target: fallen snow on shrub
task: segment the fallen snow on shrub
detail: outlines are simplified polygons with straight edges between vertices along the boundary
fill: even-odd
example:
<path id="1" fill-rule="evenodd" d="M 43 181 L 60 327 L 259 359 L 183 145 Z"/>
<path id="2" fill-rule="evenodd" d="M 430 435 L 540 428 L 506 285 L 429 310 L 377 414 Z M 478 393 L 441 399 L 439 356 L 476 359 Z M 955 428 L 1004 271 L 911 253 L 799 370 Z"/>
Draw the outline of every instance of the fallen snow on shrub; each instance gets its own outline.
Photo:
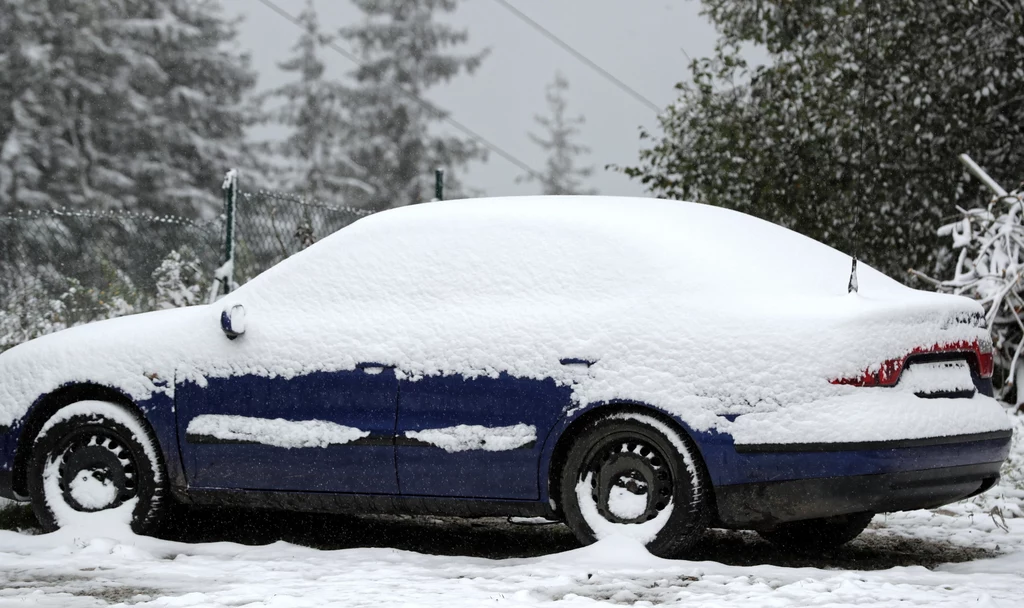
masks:
<path id="1" fill-rule="evenodd" d="M 432 203 L 387 211 L 364 219 L 277 265 L 216 304 L 138 315 L 66 330 L 19 346 L 0 355 L 0 426 L 18 421 L 39 394 L 76 380 L 116 385 L 138 400 L 173 388 L 169 381 L 247 374 L 288 378 L 316 371 L 349 370 L 366 361 L 391 366 L 401 378 L 414 381 L 427 375 L 494 376 L 502 372 L 525 378 L 550 378 L 571 388 L 576 407 L 628 398 L 680 415 L 694 428 L 735 432 L 738 442 L 914 438 L 1008 428 L 1004 413 L 992 399 L 920 400 L 914 395 L 830 384 L 831 378 L 856 376 L 916 347 L 985 339 L 985 329 L 951 321 L 982 313 L 980 305 L 965 298 L 910 290 L 861 263 L 858 293 L 847 294 L 850 257 L 780 227 L 731 211 L 692 203 L 603 197 L 525 197 Z M 247 334 L 229 342 L 220 331 L 220 311 L 238 303 L 247 309 Z M 757 414 L 757 426 L 742 416 L 732 425 L 721 414 Z M 595 362 L 590 367 L 561 364 L 567 357 Z M 820 412 L 832 414 L 823 425 Z"/>
<path id="2" fill-rule="evenodd" d="M 930 279 L 941 291 L 974 298 L 985 308 L 986 326 L 990 327 L 995 349 L 995 365 L 1007 381 L 1003 384 L 1004 396 L 1011 398 L 1013 386 L 1024 383 L 1024 369 L 1021 365 L 1021 355 L 1024 350 L 1024 317 L 1020 314 L 1024 307 L 1024 188 L 1002 196 L 993 196 L 985 208 L 959 209 L 963 215 L 962 219 L 939 228 L 939 236 L 951 236 L 953 249 L 959 251 L 953 278 L 941 281 Z M 1017 394 L 1017 404 L 1024 403 L 1024 390 Z"/>

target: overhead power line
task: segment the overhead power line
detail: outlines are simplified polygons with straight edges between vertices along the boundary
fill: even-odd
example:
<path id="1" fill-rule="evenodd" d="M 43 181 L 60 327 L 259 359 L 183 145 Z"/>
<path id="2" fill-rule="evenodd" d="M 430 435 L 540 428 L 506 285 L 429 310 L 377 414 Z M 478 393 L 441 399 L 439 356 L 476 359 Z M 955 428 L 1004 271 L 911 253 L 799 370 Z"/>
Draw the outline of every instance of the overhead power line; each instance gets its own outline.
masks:
<path id="1" fill-rule="evenodd" d="M 494 0 L 523 21 L 531 26 L 546 37 L 624 91 L 654 111 L 659 113 L 662 109 L 656 104 L 597 64 L 568 44 L 556 35 L 518 9 L 506 0 Z"/>
<path id="2" fill-rule="evenodd" d="M 460 131 L 492 152 L 532 176 L 537 177 L 541 174 L 524 162 L 459 121 L 451 117 L 450 113 L 426 100 L 395 82 L 388 82 L 387 85 L 432 112 L 440 116 L 443 121 Z M 263 4 L 283 18 L 300 28 L 304 27 L 298 18 L 281 8 L 271 0 L 258 0 Z M 364 66 L 357 56 L 332 41 L 327 46 L 361 68 Z"/>

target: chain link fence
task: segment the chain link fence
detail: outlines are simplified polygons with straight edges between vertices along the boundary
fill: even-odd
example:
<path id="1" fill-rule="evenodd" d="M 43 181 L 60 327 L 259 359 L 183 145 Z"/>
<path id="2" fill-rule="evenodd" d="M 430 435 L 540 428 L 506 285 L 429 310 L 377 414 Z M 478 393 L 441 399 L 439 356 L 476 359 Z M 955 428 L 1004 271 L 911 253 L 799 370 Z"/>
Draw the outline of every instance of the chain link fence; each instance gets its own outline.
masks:
<path id="1" fill-rule="evenodd" d="M 88 321 L 194 302 L 203 288 L 205 269 L 216 267 L 220 256 L 222 221 L 204 223 L 173 216 L 152 216 L 138 213 L 61 210 L 9 211 L 0 213 L 0 351 L 37 336 Z"/>
<path id="2" fill-rule="evenodd" d="M 103 267 L 115 267 L 143 293 L 152 294 L 155 288 L 153 272 L 170 251 L 186 247 L 192 250 L 205 263 L 217 263 L 222 221 L 198 222 L 175 216 L 157 216 L 128 212 L 103 212 L 50 210 L 46 211 L 14 211 L 0 215 L 0 273 L 5 285 L 17 285 L 33 278 L 73 277 L 84 284 L 98 286 L 110 278 Z"/>
<path id="3" fill-rule="evenodd" d="M 0 211 L 0 351 L 42 334 L 91 321 L 138 312 L 204 302 L 224 291 L 223 286 L 243 283 L 287 257 L 359 219 L 373 211 L 336 205 L 282 192 L 238 190 L 237 172 L 231 171 L 224 183 L 225 213 L 214 221 L 202 222 L 175 216 L 155 216 L 123 211 L 101 212 L 69 210 Z"/>
<path id="4" fill-rule="evenodd" d="M 247 192 L 239 189 L 236 198 L 234 244 L 234 279 L 240 283 L 244 283 L 264 270 L 334 232 L 373 212 L 368 210 L 335 205 L 286 193 L 266 191 Z"/>

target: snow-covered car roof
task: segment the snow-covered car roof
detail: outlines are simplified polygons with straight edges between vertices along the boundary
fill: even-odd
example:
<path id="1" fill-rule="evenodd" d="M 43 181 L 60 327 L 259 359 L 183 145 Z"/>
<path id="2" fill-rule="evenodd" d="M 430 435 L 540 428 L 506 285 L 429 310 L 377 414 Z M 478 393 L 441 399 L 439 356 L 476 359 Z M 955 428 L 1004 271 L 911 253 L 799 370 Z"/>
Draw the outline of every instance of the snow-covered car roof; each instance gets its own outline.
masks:
<path id="1" fill-rule="evenodd" d="M 869 389 L 831 384 L 830 379 L 861 376 L 864 370 L 923 346 L 985 340 L 985 329 L 959 321 L 982 312 L 970 299 L 912 290 L 862 264 L 858 266 L 860 293 L 847 293 L 852 258 L 794 232 L 736 212 L 693 203 L 615 197 L 526 197 L 437 202 L 388 211 L 365 218 L 272 268 L 216 304 L 116 319 L 49 335 L 0 354 L 0 425 L 16 421 L 39 395 L 69 382 L 86 381 L 113 385 L 138 400 L 168 389 L 151 378 L 205 382 L 205 378 L 244 374 L 290 377 L 312 372 L 351 369 L 366 361 L 394 367 L 399 377 L 414 380 L 425 375 L 498 375 L 548 379 L 572 387 L 574 407 L 620 400 L 645 403 L 676 415 L 695 429 L 728 428 L 738 442 L 795 442 L 877 440 L 987 431 L 1007 425 L 998 408 L 983 410 L 963 429 L 963 401 L 920 398 L 893 390 L 884 401 Z M 220 311 L 237 304 L 245 307 L 248 327 L 244 336 L 231 342 L 220 331 Z M 897 409 L 906 416 L 904 426 L 870 424 L 872 408 Z M 591 366 L 565 365 L 567 359 L 592 362 Z M 746 414 L 733 423 L 722 414 Z"/>
<path id="2" fill-rule="evenodd" d="M 292 288 L 290 277 L 315 272 L 327 283 L 345 283 L 347 296 L 377 297 L 395 295 L 447 298 L 472 294 L 526 297 L 549 294 L 585 297 L 616 296 L 641 290 L 650 295 L 670 293 L 688 299 L 735 297 L 761 299 L 772 294 L 790 299 L 806 296 L 840 296 L 846 294 L 852 258 L 827 246 L 779 226 L 738 212 L 696 203 L 641 198 L 532 196 L 435 202 L 389 210 L 361 220 L 272 269 L 251 283 L 251 289 Z M 913 293 L 895 281 L 864 265 L 858 275 L 864 290 L 876 294 Z"/>

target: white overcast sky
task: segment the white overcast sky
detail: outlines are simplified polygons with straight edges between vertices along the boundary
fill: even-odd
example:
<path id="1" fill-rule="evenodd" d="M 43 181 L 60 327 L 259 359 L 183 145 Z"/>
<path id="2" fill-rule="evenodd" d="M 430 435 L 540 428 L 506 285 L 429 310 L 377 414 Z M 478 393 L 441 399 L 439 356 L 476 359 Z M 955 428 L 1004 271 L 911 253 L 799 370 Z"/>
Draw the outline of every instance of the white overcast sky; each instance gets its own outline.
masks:
<path id="1" fill-rule="evenodd" d="M 535 169 L 542 169 L 546 156 L 526 135 L 539 129 L 532 117 L 546 112 L 545 87 L 559 70 L 569 79 L 569 112 L 586 116 L 580 143 L 592 149 L 586 160 L 596 167 L 590 186 L 607 195 L 642 195 L 641 185 L 603 167 L 609 163 L 625 165 L 636 163 L 640 147 L 639 126 L 655 127 L 656 113 L 623 91 L 512 14 L 494 0 L 463 0 L 447 21 L 469 30 L 467 50 L 490 49 L 490 54 L 475 75 L 463 76 L 429 91 L 428 99 L 449 111 L 453 117 Z M 687 58 L 712 55 L 716 39 L 715 29 L 701 14 L 698 0 L 513 0 L 516 7 L 661 108 L 676 99 L 674 84 L 688 78 Z M 222 0 L 226 15 L 241 17 L 238 45 L 250 54 L 262 89 L 278 86 L 288 78 L 276 66 L 287 56 L 300 30 L 256 0 Z M 493 153 L 486 163 L 473 164 L 463 176 L 466 184 L 491 196 L 537 193 L 534 183 L 515 183 L 522 170 Z M 314 0 L 324 31 L 333 31 L 360 18 L 360 12 L 347 0 Z M 324 56 L 329 75 L 342 76 L 354 67 L 345 57 L 326 49 Z M 280 7 L 296 16 L 303 9 L 306 0 L 274 0 Z M 262 129 L 255 133 L 261 137 L 274 136 L 274 130 Z M 750 58 L 757 61 L 764 55 L 752 50 Z"/>

